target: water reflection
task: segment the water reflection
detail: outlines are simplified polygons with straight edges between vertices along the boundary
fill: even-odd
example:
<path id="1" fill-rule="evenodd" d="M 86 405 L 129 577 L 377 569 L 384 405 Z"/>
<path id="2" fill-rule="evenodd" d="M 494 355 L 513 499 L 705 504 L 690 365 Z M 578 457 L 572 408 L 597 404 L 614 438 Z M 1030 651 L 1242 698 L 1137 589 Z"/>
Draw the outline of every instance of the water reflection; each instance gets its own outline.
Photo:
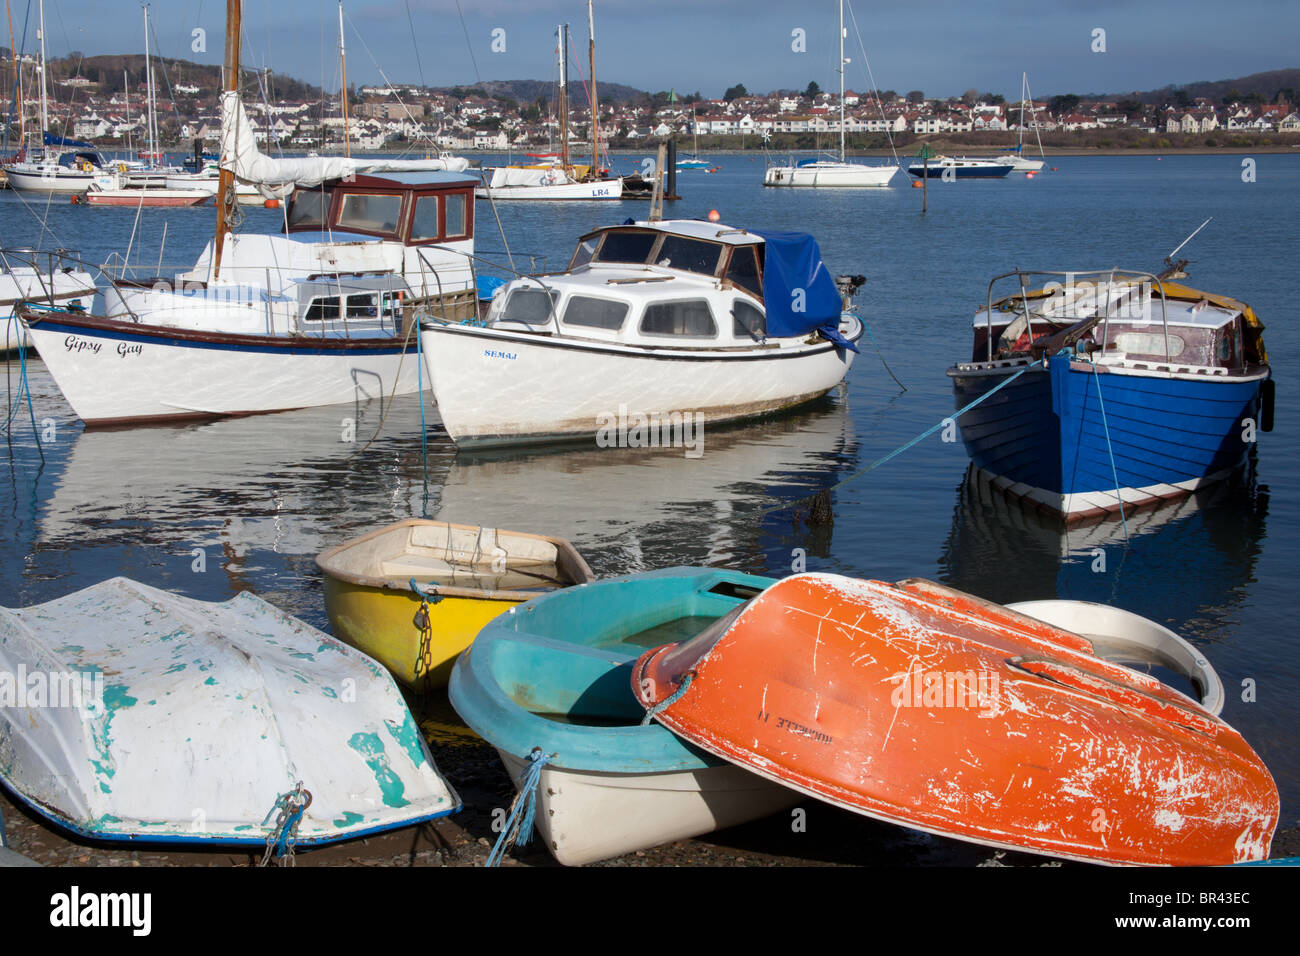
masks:
<path id="1" fill-rule="evenodd" d="M 1060 520 L 1026 508 L 991 486 L 974 468 L 968 469 L 958 489 L 951 530 L 939 557 L 939 572 L 947 583 L 998 602 L 1056 597 L 1114 604 L 1158 621 L 1169 623 L 1186 636 L 1214 641 L 1246 599 L 1265 532 L 1269 498 L 1267 488 L 1256 484 L 1251 474 L 1161 506 L 1127 515 L 1129 541 L 1126 548 L 1123 526 L 1118 516 L 1084 526 L 1067 528 Z"/>

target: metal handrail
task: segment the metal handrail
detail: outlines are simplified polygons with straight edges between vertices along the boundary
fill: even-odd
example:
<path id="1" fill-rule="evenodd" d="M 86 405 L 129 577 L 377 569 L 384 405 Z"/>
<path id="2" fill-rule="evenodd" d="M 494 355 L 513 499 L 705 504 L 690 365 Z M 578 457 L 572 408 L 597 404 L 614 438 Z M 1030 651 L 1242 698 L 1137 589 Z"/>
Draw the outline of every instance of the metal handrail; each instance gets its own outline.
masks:
<path id="1" fill-rule="evenodd" d="M 1015 276 L 1019 284 L 1026 322 L 1028 330 L 1032 321 L 1027 296 L 1027 287 L 1033 277 L 1063 276 L 1072 281 L 1079 277 L 1107 277 L 1107 304 L 1102 311 L 1103 325 L 1103 342 L 1107 341 L 1111 314 L 1110 290 L 1114 285 L 1116 277 L 1139 280 L 1151 283 L 1158 291 L 1161 303 L 1166 365 L 1172 365 L 1167 316 L 1167 300 L 1163 283 L 1159 276 L 1142 270 L 1111 269 L 1058 271 L 1052 270 L 1026 270 L 1018 269 L 995 276 L 989 283 L 986 301 L 986 353 L 988 362 L 993 360 L 992 343 L 992 320 L 993 290 L 997 282 Z"/>

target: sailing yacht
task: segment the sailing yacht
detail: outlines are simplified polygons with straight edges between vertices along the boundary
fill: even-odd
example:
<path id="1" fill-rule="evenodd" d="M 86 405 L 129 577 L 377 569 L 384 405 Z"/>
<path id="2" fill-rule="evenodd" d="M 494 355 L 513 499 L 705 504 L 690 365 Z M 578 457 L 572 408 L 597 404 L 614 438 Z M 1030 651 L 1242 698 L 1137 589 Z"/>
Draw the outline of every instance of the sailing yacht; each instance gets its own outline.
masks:
<path id="1" fill-rule="evenodd" d="M 590 30 L 592 129 L 592 162 L 588 167 L 571 163 L 568 127 L 568 25 L 558 27 L 559 94 L 561 137 L 561 155 L 548 161 L 526 166 L 504 166 L 492 168 L 490 176 L 476 192 L 477 197 L 498 200 L 617 200 L 622 198 L 624 182 L 621 177 L 600 178 L 599 171 L 598 99 L 596 93 L 594 65 L 594 19 L 590 0 L 588 8 Z"/>
<path id="2" fill-rule="evenodd" d="M 473 270 L 473 179 L 423 161 L 332 157 L 275 159 L 260 152 L 238 91 L 240 0 L 227 0 L 226 92 L 222 96 L 221 176 L 216 233 L 192 268 L 173 276 L 112 277 L 89 311 L 37 303 L 21 304 L 17 313 L 49 371 L 77 415 L 89 425 L 219 417 L 381 399 L 417 391 L 422 386 L 416 352 L 416 317 L 436 314 L 455 322 L 475 316 L 478 308 Z M 289 199 L 284 233 L 239 235 L 233 229 L 235 181 L 256 185 L 265 198 Z"/>
<path id="3" fill-rule="evenodd" d="M 711 162 L 699 156 L 698 147 L 698 130 L 694 105 L 692 111 L 692 122 L 693 150 L 691 155 L 680 158 L 676 161 L 676 167 L 678 171 L 691 170 L 708 170 L 714 168 Z"/>
<path id="4" fill-rule="evenodd" d="M 38 149 L 33 149 L 29 157 L 5 167 L 9 184 L 16 191 L 47 194 L 66 195 L 84 192 L 98 176 L 104 175 L 109 165 L 102 155 L 89 144 L 51 135 L 48 131 L 48 101 L 46 83 L 46 68 L 44 6 L 42 0 L 39 6 L 40 68 L 40 92 L 42 143 Z"/>
<path id="5" fill-rule="evenodd" d="M 765 171 L 764 185 L 778 187 L 887 187 L 899 169 L 898 165 L 872 165 L 847 162 L 845 156 L 844 68 L 851 61 L 844 57 L 844 41 L 846 33 L 844 25 L 843 4 L 841 0 L 839 10 L 839 65 L 837 70 L 840 80 L 840 144 L 838 160 L 808 160 L 783 166 L 771 166 Z"/>
<path id="6" fill-rule="evenodd" d="M 1022 96 L 1020 108 L 1020 117 L 1017 147 L 1014 152 L 994 157 L 995 162 L 1010 163 L 1013 172 L 1038 172 L 1043 168 L 1045 158 L 1027 81 L 1027 73 L 1022 73 Z M 1036 160 L 1023 157 L 1023 135 L 1025 127 L 1025 109 L 1027 101 L 1030 105 L 1031 119 L 1033 123 L 1041 159 Z"/>

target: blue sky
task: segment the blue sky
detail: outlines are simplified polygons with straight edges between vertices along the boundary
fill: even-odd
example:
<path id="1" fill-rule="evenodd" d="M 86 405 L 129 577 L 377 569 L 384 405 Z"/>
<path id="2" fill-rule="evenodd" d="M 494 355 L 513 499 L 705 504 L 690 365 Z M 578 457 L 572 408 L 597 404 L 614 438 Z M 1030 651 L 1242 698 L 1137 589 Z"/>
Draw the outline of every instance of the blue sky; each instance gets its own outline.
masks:
<path id="1" fill-rule="evenodd" d="M 929 96 L 959 95 L 970 87 L 1018 98 L 1021 71 L 1027 71 L 1035 97 L 1061 93 L 1116 92 L 1232 77 L 1300 65 L 1300 2 L 1287 0 L 974 0 L 965 3 L 936 0 L 850 0 L 872 70 L 880 89 L 922 90 Z M 730 84 L 743 83 L 752 91 L 805 87 L 810 80 L 833 89 L 837 0 L 596 0 L 598 78 L 653 90 L 675 88 L 719 97 Z M 345 0 L 349 83 L 393 81 L 446 85 L 492 79 L 552 79 L 555 24 L 568 21 L 585 70 L 587 34 L 585 0 L 461 0 L 464 27 L 455 0 Z M 339 85 L 336 0 L 245 0 L 245 66 L 265 66 L 335 90 Z M 76 50 L 89 54 L 143 51 L 143 28 L 137 0 L 46 0 L 47 45 L 51 57 Z M 225 0 L 156 0 L 151 9 L 161 54 L 219 64 L 224 42 Z M 857 38 L 846 12 L 849 88 L 868 89 Z M 30 0 L 9 0 L 17 45 Z M 207 53 L 191 52 L 191 30 L 207 30 Z M 35 45 L 36 0 L 32 0 L 27 48 Z M 807 52 L 794 52 L 794 30 L 804 30 Z M 1094 52 L 1098 30 L 1104 30 L 1105 52 Z"/>

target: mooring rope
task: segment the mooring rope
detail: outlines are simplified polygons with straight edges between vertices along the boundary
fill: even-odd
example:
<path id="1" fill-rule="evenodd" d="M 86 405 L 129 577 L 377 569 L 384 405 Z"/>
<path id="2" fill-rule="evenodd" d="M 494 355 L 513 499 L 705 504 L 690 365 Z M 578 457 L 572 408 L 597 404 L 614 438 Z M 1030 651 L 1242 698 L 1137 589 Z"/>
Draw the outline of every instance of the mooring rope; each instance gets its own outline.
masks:
<path id="1" fill-rule="evenodd" d="M 952 416 L 947 416 L 909 441 L 856 472 L 837 482 L 819 490 L 816 494 L 825 494 L 861 477 L 913 447 L 942 428 L 950 421 L 955 421 L 1031 370 L 1045 367 L 1045 361 L 1030 363 L 957 411 Z M 758 511 L 758 517 L 795 507 L 812 496 L 806 496 L 797 501 L 786 503 Z"/>
<path id="2" fill-rule="evenodd" d="M 527 844 L 531 841 L 536 809 L 536 795 L 539 788 L 542 769 L 556 757 L 556 753 L 544 753 L 540 747 L 536 747 L 529 753 L 529 764 L 496 843 L 484 865 L 488 867 L 498 866 L 511 846 Z"/>

